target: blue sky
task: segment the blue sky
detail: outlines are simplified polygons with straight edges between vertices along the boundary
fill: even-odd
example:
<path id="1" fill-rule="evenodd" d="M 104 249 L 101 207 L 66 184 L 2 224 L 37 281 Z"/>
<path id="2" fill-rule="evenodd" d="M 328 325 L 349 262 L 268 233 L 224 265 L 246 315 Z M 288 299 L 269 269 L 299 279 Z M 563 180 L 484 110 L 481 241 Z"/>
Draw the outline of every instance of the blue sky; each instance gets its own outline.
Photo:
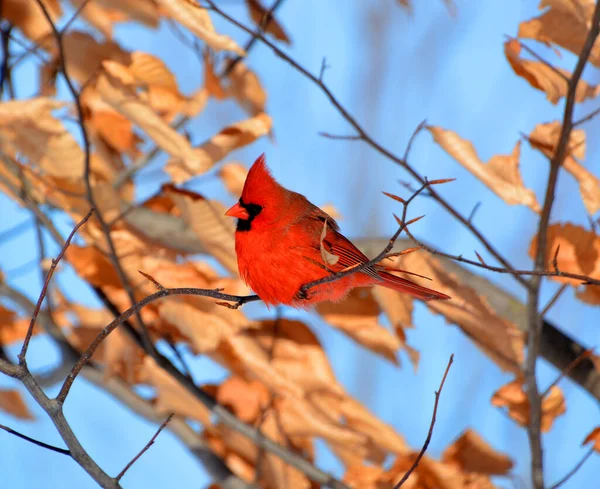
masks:
<path id="1" fill-rule="evenodd" d="M 452 18 L 440 0 L 418 1 L 410 16 L 393 1 L 332 0 L 328 2 L 286 0 L 278 15 L 294 41 L 289 52 L 304 66 L 317 73 L 325 56 L 330 66 L 325 75 L 327 84 L 377 141 L 401 155 L 412 132 L 421 120 L 450 129 L 473 142 L 482 159 L 511 151 L 521 132 L 529 133 L 536 124 L 561 118 L 562 105 L 554 106 L 512 72 L 503 55 L 504 36 L 516 34 L 518 23 L 537 14 L 537 3 L 514 0 L 487 2 L 456 1 L 458 15 Z M 402 369 L 395 368 L 317 320 L 314 314 L 309 316 L 341 382 L 354 395 L 406 437 L 413 447 L 420 447 L 428 429 L 435 391 L 450 353 L 456 356 L 441 402 L 430 454 L 437 457 L 468 426 L 480 432 L 495 448 L 508 452 L 515 462 L 516 486 L 509 480 L 498 480 L 499 487 L 529 488 L 527 434 L 488 402 L 494 391 L 511 379 L 483 356 L 458 330 L 418 305 L 415 316 L 416 329 L 408 332 L 409 343 L 422 352 L 419 370 L 415 374 L 404 356 Z M 334 141 L 320 137 L 318 131 L 349 135 L 352 131 L 319 90 L 259 43 L 250 55 L 249 64 L 259 75 L 269 95 L 268 110 L 274 121 L 275 141 L 265 139 L 231 156 L 249 165 L 263 150 L 279 182 L 304 194 L 316 204 L 333 203 L 343 216 L 340 223 L 347 236 L 390 236 L 396 224 L 391 214 L 399 209 L 379 191 L 403 192 L 396 180 L 410 180 L 402 170 L 360 142 Z M 507 206 L 436 146 L 428 134 L 420 134 L 409 161 L 428 178 L 458 178 L 441 190 L 445 197 L 466 215 L 481 200 L 475 224 L 518 267 L 530 267 L 527 251 L 537 220 L 527 208 Z M 153 435 L 156 427 L 136 417 L 93 386 L 79 380 L 69 398 L 65 412 L 81 442 L 104 469 L 115 474 Z M 8 487 L 94 488 L 94 484 L 72 460 L 0 433 L 0 470 Z M 559 480 L 582 457 L 581 440 L 600 420 L 598 403 L 569 380 L 562 382 L 568 411 L 544 437 L 547 484 Z M 164 431 L 155 445 L 134 466 L 122 482 L 129 488 L 198 488 L 208 484 L 207 476 L 174 437 Z M 190 94 L 202 81 L 202 70 L 196 58 L 180 44 L 165 24 L 157 32 L 124 24 L 116 29 L 116 38 L 126 47 L 159 55 L 175 73 L 183 91 Z M 414 228 L 419 237 L 451 253 L 468 253 L 481 247 L 460 225 L 428 199 L 420 199 L 411 207 L 414 215 L 427 214 Z M 38 256 L 33 229 L 6 243 L 0 243 L 0 266 L 10 282 L 33 298 L 40 292 L 39 273 L 34 269 L 13 279 L 8 272 Z M 569 290 L 549 314 L 551 319 L 587 346 L 598 345 L 597 310 L 577 302 Z M 243 118 L 243 113 L 233 103 L 211 103 L 202 116 L 188 128 L 197 144 L 226 124 Z M 587 226 L 587 218 L 572 177 L 561 174 L 552 221 L 568 221 Z M 58 434 L 39 408 L 29 403 L 37 417 L 34 422 L 22 422 L 0 412 L 0 422 L 45 441 L 61 445 Z M 524 180 L 542 198 L 548 167 L 546 159 L 523 145 L 521 166 Z M 47 340 L 35 339 L 30 354 L 32 367 L 46 368 L 58 358 Z M 29 215 L 0 194 L 0 232 L 25 219 Z M 34 93 L 38 73 L 31 62 L 16 72 L 17 95 L 25 98 Z M 596 455 L 563 488 L 582 488 L 598 478 L 599 461 Z M 191 181 L 187 187 L 230 203 L 234 201 L 214 179 Z M 588 135 L 587 167 L 598 174 L 597 121 L 586 124 Z M 224 372 L 202 358 L 193 361 L 196 377 L 204 382 L 222 379 Z M 139 197 L 153 193 L 166 178 L 155 171 L 140 179 Z M 509 276 L 490 275 L 492 280 L 523 299 L 525 294 Z M 538 379 L 543 389 L 558 373 L 542 360 Z M 227 1 L 222 4 L 236 18 L 247 20 L 242 2 Z M 320 465 L 341 475 L 341 466 L 323 450 Z M 215 17 L 216 28 L 244 42 L 244 35 Z M 58 279 L 63 288 L 75 287 L 73 276 L 68 273 Z M 574 56 L 566 55 L 555 63 L 572 69 Z M 550 298 L 556 286 L 544 284 L 541 302 Z M 249 305 L 247 313 L 254 316 L 265 314 L 260 305 Z M 593 100 L 576 110 L 581 115 L 598 106 Z M 585 78 L 597 84 L 598 72 L 588 68 Z M 71 224 L 58 218 L 65 236 Z M 285 311 L 286 317 L 304 317 L 304 313 Z M 8 379 L 0 379 L 0 388 L 14 385 Z M 83 291 L 82 300 L 91 301 L 91 295 Z"/>

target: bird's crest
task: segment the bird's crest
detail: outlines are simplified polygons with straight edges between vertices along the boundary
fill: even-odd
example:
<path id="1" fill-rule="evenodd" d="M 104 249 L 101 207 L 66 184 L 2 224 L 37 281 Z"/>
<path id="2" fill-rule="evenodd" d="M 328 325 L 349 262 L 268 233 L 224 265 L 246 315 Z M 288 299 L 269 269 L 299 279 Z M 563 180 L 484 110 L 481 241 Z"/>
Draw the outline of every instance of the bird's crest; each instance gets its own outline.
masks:
<path id="1" fill-rule="evenodd" d="M 242 200 L 247 203 L 254 203 L 261 204 L 265 199 L 269 200 L 269 197 L 273 197 L 278 194 L 283 189 L 279 183 L 275 180 L 266 164 L 266 157 L 263 152 L 255 161 L 249 171 L 245 182 L 242 194 Z"/>

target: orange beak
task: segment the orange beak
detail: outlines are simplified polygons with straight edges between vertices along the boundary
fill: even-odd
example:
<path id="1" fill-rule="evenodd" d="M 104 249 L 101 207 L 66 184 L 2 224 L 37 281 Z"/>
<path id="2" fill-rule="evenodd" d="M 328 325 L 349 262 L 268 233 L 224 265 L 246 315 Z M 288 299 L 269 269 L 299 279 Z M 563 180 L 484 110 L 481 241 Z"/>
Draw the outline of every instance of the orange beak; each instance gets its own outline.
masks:
<path id="1" fill-rule="evenodd" d="M 238 203 L 237 203 L 229 209 L 227 211 L 224 215 L 244 220 L 248 220 L 250 216 L 244 207 L 243 207 Z"/>

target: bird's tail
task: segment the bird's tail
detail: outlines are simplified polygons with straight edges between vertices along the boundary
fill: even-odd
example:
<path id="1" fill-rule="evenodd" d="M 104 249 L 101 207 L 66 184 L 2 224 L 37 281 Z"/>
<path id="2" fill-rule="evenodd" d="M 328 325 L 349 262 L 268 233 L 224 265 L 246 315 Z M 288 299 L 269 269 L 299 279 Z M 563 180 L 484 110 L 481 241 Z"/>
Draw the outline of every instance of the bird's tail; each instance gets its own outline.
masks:
<path id="1" fill-rule="evenodd" d="M 450 296 L 434 290 L 419 285 L 411 281 L 391 274 L 384 271 L 379 271 L 379 275 L 383 282 L 378 284 L 399 292 L 406 293 L 424 301 L 435 300 L 447 300 L 451 298 Z"/>

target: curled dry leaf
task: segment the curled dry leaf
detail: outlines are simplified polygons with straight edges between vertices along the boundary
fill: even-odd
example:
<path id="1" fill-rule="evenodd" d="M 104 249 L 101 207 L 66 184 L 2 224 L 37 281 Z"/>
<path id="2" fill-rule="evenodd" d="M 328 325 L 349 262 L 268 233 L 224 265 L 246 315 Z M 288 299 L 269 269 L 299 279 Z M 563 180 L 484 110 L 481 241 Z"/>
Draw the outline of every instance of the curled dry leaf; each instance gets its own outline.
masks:
<path id="1" fill-rule="evenodd" d="M 211 426 L 210 416 L 210 412 L 207 408 L 179 383 L 157 365 L 151 357 L 145 356 L 141 374 L 141 382 L 146 383 L 155 388 L 156 392 L 155 406 L 157 410 L 164 414 L 174 413 L 181 416 L 191 418 L 198 421 L 206 426 Z"/>
<path id="2" fill-rule="evenodd" d="M 265 108 L 267 100 L 267 94 L 262 85 L 256 73 L 249 68 L 245 63 L 239 60 L 228 75 L 229 84 L 228 91 L 238 102 L 243 109 L 252 116 L 265 112 Z"/>
<path id="3" fill-rule="evenodd" d="M 247 423 L 254 423 L 269 405 L 270 395 L 265 386 L 259 382 L 255 381 L 248 381 L 238 376 L 232 376 L 227 379 L 217 388 L 216 399 L 220 404 L 230 408 L 238 418 Z"/>
<path id="4" fill-rule="evenodd" d="M 324 302 L 317 304 L 316 309 L 324 320 L 344 333 L 361 345 L 382 356 L 393 363 L 397 364 L 396 354 L 400 347 L 400 340 L 386 328 L 378 323 L 379 315 L 381 311 L 377 302 L 374 298 L 370 289 L 356 288 L 344 299 L 338 303 Z"/>
<path id="5" fill-rule="evenodd" d="M 9 390 L 0 390 L 0 410 L 20 419 L 32 420 L 34 418 L 23 399 L 20 392 L 11 389 Z"/>
<path id="6" fill-rule="evenodd" d="M 525 426 L 529 423 L 530 409 L 530 405 L 526 394 L 523 388 L 523 383 L 522 379 L 517 379 L 499 388 L 492 397 L 491 402 L 493 406 L 500 407 L 506 407 L 508 410 L 508 415 L 521 426 Z M 550 390 L 549 394 L 544 397 L 542 401 L 542 409 L 541 428 L 542 432 L 549 432 L 556 418 L 566 412 L 565 399 L 561 389 L 557 386 L 553 386 Z"/>
<path id="7" fill-rule="evenodd" d="M 94 2 L 83 0 L 70 0 L 71 4 L 76 8 L 81 8 L 85 3 L 85 8 L 81 11 L 80 16 L 97 29 L 108 38 L 112 38 L 112 33 L 113 25 L 118 22 L 135 21 L 139 22 L 149 27 L 157 27 L 159 22 L 160 17 L 157 5 L 153 0 L 103 0 Z"/>
<path id="8" fill-rule="evenodd" d="M 233 328 L 223 319 L 215 315 L 207 313 L 177 298 L 171 298 L 162 301 L 158 308 L 160 318 L 176 327 L 180 332 L 190 340 L 190 344 L 194 353 L 207 353 L 215 351 L 223 340 L 234 332 Z"/>
<path id="9" fill-rule="evenodd" d="M 49 98 L 42 97 L 23 100 L 16 100 L 0 103 L 0 140 L 4 152 L 22 155 L 49 175 L 59 177 L 76 177 L 80 178 L 83 173 L 83 152 L 73 137 L 67 130 L 60 120 L 53 116 L 53 111 L 65 107 L 65 103 Z"/>
<path id="10" fill-rule="evenodd" d="M 219 175 L 229 192 L 236 197 L 241 195 L 248 171 L 248 169 L 242 164 L 233 162 L 224 164 L 219 171 Z"/>
<path id="11" fill-rule="evenodd" d="M 545 259 L 547 271 L 553 271 L 553 262 L 556 249 L 560 246 L 559 252 L 556 258 L 559 271 L 584 275 L 596 279 L 600 279 L 600 238 L 592 231 L 587 230 L 580 226 L 569 223 L 549 225 L 547 233 L 547 251 Z M 592 285 L 587 285 L 576 294 L 580 299 L 591 304 L 600 304 L 600 287 Z M 553 276 L 552 279 L 558 282 L 578 286 L 582 281 L 565 277 Z M 534 236 L 529 249 L 529 256 L 534 258 L 537 248 L 537 236 Z"/>
<path id="12" fill-rule="evenodd" d="M 508 204 L 522 204 L 539 213 L 541 209 L 533 191 L 525 187 L 519 171 L 520 141 L 516 144 L 511 155 L 501 155 L 493 156 L 487 164 L 483 163 L 478 156 L 472 143 L 460 137 L 454 132 L 439 127 L 427 126 L 429 130 L 438 144 L 451 156 L 466 169 L 479 179 L 491 190 Z"/>
<path id="13" fill-rule="evenodd" d="M 467 284 L 462 282 L 455 274 L 449 273 L 438 259 L 431 255 L 419 251 L 407 254 L 393 259 L 394 266 L 399 269 L 416 270 L 432 279 L 436 289 L 452 297 L 452 301 L 432 301 L 425 304 L 430 311 L 443 315 L 447 322 L 455 324 L 480 348 L 503 369 L 519 373 L 524 357 L 524 339 L 523 334 L 514 323 L 509 322 L 497 314 L 484 297 Z"/>
<path id="14" fill-rule="evenodd" d="M 546 93 L 547 98 L 552 104 L 557 104 L 559 100 L 567 95 L 567 80 L 571 78 L 571 73 L 566 70 L 560 69 L 555 70 L 540 61 L 525 60 L 520 57 L 521 51 L 521 45 L 518 40 L 513 39 L 505 42 L 505 56 L 516 74 L 522 77 L 533 87 Z M 587 99 L 594 98 L 600 93 L 600 87 L 590 85 L 581 79 L 577 86 L 575 97 L 575 101 L 581 103 Z M 557 71 L 566 77 L 566 79 L 561 76 Z"/>
<path id="15" fill-rule="evenodd" d="M 199 147 L 194 148 L 194 159 L 188 159 L 175 156 L 166 164 L 165 171 L 171 176 L 173 183 L 181 183 L 195 176 L 205 172 L 235 149 L 248 145 L 260 137 L 269 133 L 272 123 L 271 119 L 266 113 L 261 113 L 253 117 L 233 124 L 223 129 Z"/>
<path id="16" fill-rule="evenodd" d="M 267 18 L 268 11 L 262 4 L 260 0 L 246 0 L 246 4 L 251 18 L 256 25 L 267 33 L 273 35 L 275 38 L 288 44 L 290 43 L 290 39 L 280 23 L 276 20 L 272 14 Z"/>
<path id="17" fill-rule="evenodd" d="M 209 46 L 216 51 L 225 50 L 234 52 L 241 56 L 245 56 L 245 51 L 233 40 L 227 36 L 223 35 L 217 33 L 212 23 L 208 9 L 201 6 L 194 0 L 157 0 L 158 5 L 163 9 L 165 13 L 181 24 L 205 42 Z"/>
<path id="18" fill-rule="evenodd" d="M 540 9 L 548 8 L 539 16 L 528 21 L 522 22 L 519 26 L 518 36 L 522 38 L 528 38 L 537 40 L 546 44 L 552 43 L 560 46 L 578 56 L 582 49 L 588 35 L 589 27 L 594 8 L 594 2 L 583 0 L 541 0 Z M 596 66 L 600 66 L 600 43 L 596 42 L 589 57 L 589 61 Z"/>
<path id="19" fill-rule="evenodd" d="M 79 276 L 84 280 L 95 286 L 104 286 L 121 287 L 121 282 L 109 259 L 96 249 L 90 246 L 84 247 L 75 245 L 71 245 L 67 250 L 65 256 L 68 261 L 73 267 Z"/>
<path id="20" fill-rule="evenodd" d="M 2 305 L 0 305 L 0 348 L 4 345 L 9 345 L 15 342 L 23 340 L 27 332 L 29 324 L 29 318 L 18 319 L 15 312 L 6 308 Z M 39 328 L 34 328 L 34 334 L 39 333 Z"/>
<path id="21" fill-rule="evenodd" d="M 513 463 L 510 457 L 493 449 L 480 435 L 471 429 L 467 429 L 463 434 L 448 447 L 446 449 L 442 457 L 442 462 L 455 465 L 464 472 L 472 472 L 490 475 L 505 475 L 512 469 Z"/>
<path id="22" fill-rule="evenodd" d="M 46 37 L 52 35 L 52 29 L 39 6 L 36 2 L 32 2 L 20 0 L 2 0 L 2 18 L 7 20 L 10 24 L 19 28 L 26 37 L 33 41 L 37 42 Z M 62 14 L 62 10 L 58 0 L 46 0 L 45 5 L 54 23 Z"/>
<path id="23" fill-rule="evenodd" d="M 182 218 L 195 233 L 207 253 L 213 256 L 231 272 L 237 273 L 237 259 L 235 253 L 234 235 L 235 227 L 233 220 L 225 216 L 226 209 L 220 202 L 207 200 L 201 195 L 190 191 L 178 189 L 171 185 L 163 186 L 163 194 L 171 198 L 181 213 Z"/>
<path id="24" fill-rule="evenodd" d="M 388 319 L 393 327 L 400 344 L 400 349 L 405 350 L 415 370 L 417 369 L 420 356 L 419 352 L 407 344 L 405 328 L 414 328 L 412 321 L 412 316 L 414 305 L 414 301 L 409 295 L 383 287 L 373 287 L 372 292 L 373 296 Z"/>
<path id="25" fill-rule="evenodd" d="M 215 73 L 214 64 L 214 58 L 208 50 L 206 50 L 203 55 L 204 65 L 204 86 L 210 95 L 218 100 L 226 99 L 230 94 L 228 89 L 223 86 L 221 78 Z"/>
<path id="26" fill-rule="evenodd" d="M 582 199 L 588 214 L 593 215 L 600 210 L 600 180 L 585 168 L 578 162 L 585 158 L 586 144 L 586 135 L 584 129 L 576 129 L 571 131 L 566 156 L 563 163 L 563 168 L 573 176 L 579 184 L 579 188 Z M 560 135 L 562 126 L 559 121 L 549 123 L 538 124 L 529 136 L 528 140 L 532 147 L 539 150 L 550 159 L 554 156 Z"/>
<path id="27" fill-rule="evenodd" d="M 592 443 L 592 448 L 593 446 L 594 451 L 600 453 L 600 426 L 592 430 L 583 441 L 582 445 L 586 445 Z"/>

